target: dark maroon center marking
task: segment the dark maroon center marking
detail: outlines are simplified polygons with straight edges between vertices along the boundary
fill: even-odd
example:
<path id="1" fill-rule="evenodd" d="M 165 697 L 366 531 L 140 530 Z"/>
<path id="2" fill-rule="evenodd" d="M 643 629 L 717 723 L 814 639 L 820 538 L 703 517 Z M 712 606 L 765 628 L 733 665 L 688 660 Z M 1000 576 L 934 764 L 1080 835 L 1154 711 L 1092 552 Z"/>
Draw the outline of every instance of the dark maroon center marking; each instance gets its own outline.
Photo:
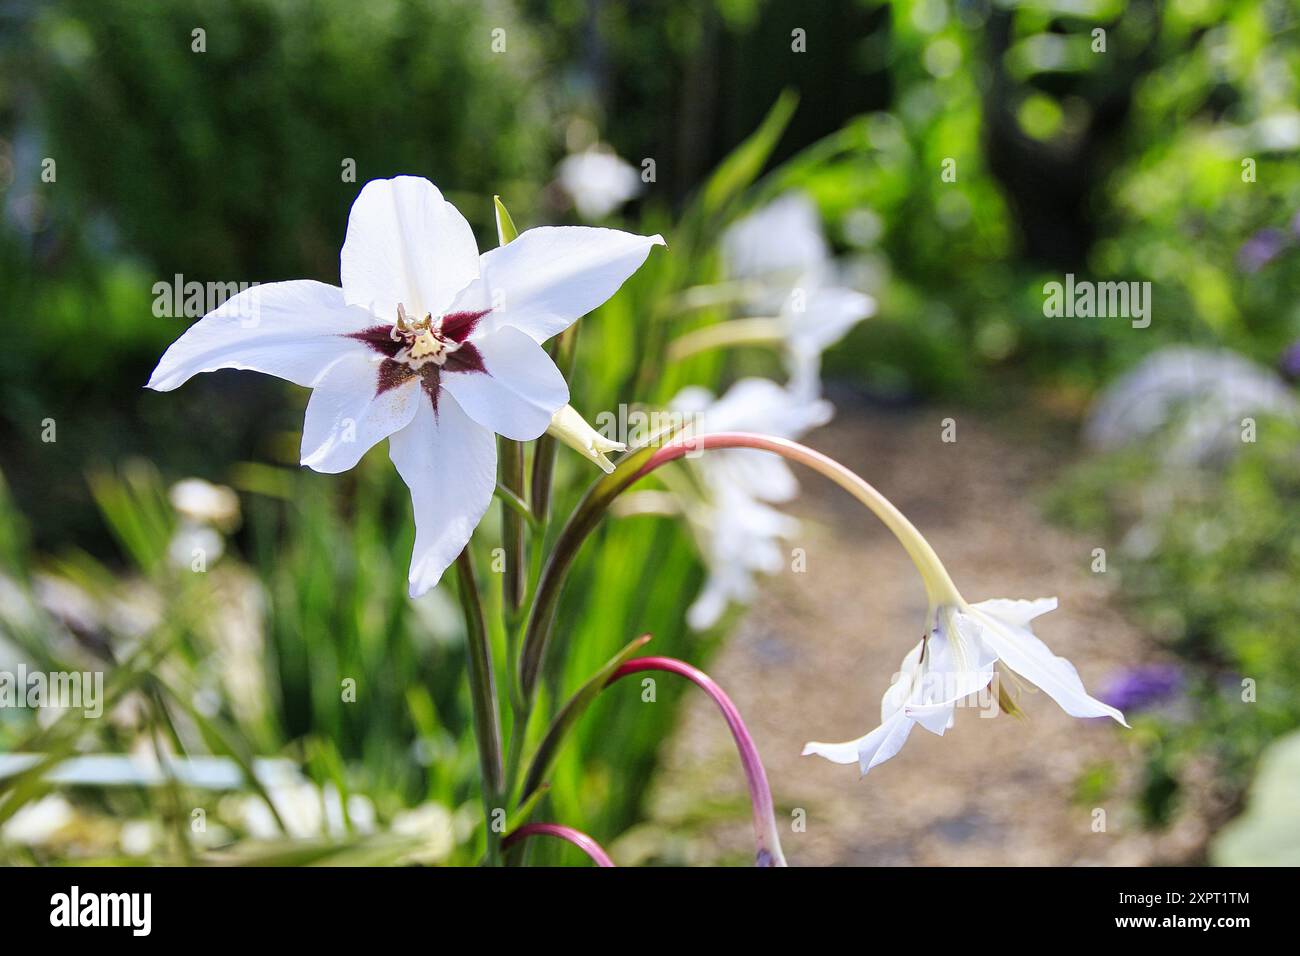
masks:
<path id="1" fill-rule="evenodd" d="M 418 376 L 436 415 L 438 410 L 438 397 L 442 373 L 487 373 L 481 352 L 473 343 L 466 341 L 489 310 L 447 313 L 436 323 L 428 316 L 424 322 L 407 324 L 404 314 L 398 325 L 377 325 L 346 335 L 385 357 L 377 367 L 376 396 L 396 388 Z M 412 359 L 411 352 L 423 334 L 425 356 Z M 436 356 L 429 353 L 427 335 L 431 335 L 442 348 Z"/>
<path id="2" fill-rule="evenodd" d="M 441 321 L 440 330 L 442 337 L 462 344 L 468 336 L 472 334 L 482 317 L 492 310 L 488 309 L 479 311 L 466 311 L 450 313 L 443 316 Z"/>

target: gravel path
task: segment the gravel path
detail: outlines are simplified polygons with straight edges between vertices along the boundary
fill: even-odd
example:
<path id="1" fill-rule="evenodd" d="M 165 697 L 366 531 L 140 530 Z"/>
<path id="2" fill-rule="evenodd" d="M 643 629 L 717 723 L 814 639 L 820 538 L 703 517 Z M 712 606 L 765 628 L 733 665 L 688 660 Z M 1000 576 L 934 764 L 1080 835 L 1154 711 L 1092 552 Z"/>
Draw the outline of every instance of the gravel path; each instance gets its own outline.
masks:
<path id="1" fill-rule="evenodd" d="M 1132 808 L 1135 762 L 1131 733 L 1109 722 L 1073 720 L 1040 691 L 1021 695 L 1026 718 L 982 719 L 976 709 L 959 710 L 956 726 L 942 739 L 916 729 L 901 754 L 859 781 L 857 770 L 799 754 L 806 739 L 849 740 L 878 725 L 880 698 L 903 655 L 918 638 L 927 604 L 918 578 L 895 540 L 851 499 L 810 472 L 803 472 L 800 505 L 808 571 L 775 576 L 708 669 L 737 702 L 763 755 L 785 829 L 782 840 L 791 865 L 1133 865 L 1194 860 L 1206 838 L 1197 816 L 1187 813 L 1161 835 L 1142 830 Z M 836 422 L 807 439 L 866 477 L 905 511 L 931 541 L 967 598 L 1059 596 L 1062 608 L 1038 621 L 1038 632 L 1053 649 L 1073 660 L 1091 691 L 1115 668 L 1152 660 L 1151 642 L 1118 611 L 1115 574 L 1091 573 L 1092 549 L 1107 543 L 1080 539 L 1044 522 L 1034 496 L 1071 450 L 1042 444 L 1043 427 L 1012 421 L 981 425 L 974 413 L 957 413 L 957 442 L 939 440 L 945 410 L 842 411 Z M 726 728 L 708 700 L 698 696 L 686 709 L 650 798 L 651 821 L 614 845 L 623 862 L 745 863 L 752 854 L 743 778 Z M 1099 765 L 1111 783 L 1097 790 L 1080 784 Z M 1105 831 L 1095 833 L 1096 810 L 1105 810 Z M 793 825 L 798 808 L 807 815 L 802 832 Z"/>

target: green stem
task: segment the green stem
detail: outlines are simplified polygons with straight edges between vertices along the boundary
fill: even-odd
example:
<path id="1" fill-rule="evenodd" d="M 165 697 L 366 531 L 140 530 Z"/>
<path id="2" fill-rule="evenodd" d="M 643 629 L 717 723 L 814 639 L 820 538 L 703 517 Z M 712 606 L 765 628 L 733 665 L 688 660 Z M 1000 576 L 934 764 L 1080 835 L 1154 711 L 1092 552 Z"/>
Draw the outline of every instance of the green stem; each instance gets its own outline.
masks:
<path id="1" fill-rule="evenodd" d="M 526 586 L 526 555 L 525 522 L 507 500 L 503 499 L 502 514 L 502 543 L 505 555 L 505 567 L 503 579 L 503 602 L 508 616 L 517 612 L 522 604 Z M 499 454 L 501 474 L 500 487 L 514 498 L 522 500 L 524 489 L 524 455 L 522 443 L 502 437 L 499 441 Z"/>
<path id="2" fill-rule="evenodd" d="M 475 735 L 478 747 L 485 818 L 488 860 L 493 865 L 499 865 L 501 834 L 493 828 L 495 811 L 502 810 L 502 790 L 501 732 L 490 647 L 471 556 L 468 545 L 457 558 L 460 596 L 465 618 L 468 668 Z"/>
<path id="3" fill-rule="evenodd" d="M 553 473 L 558 443 L 550 434 L 544 433 L 536 442 L 531 480 L 532 512 L 536 521 L 544 524 L 548 517 L 552 488 Z M 552 356 L 562 375 L 568 380 L 573 368 L 576 352 L 578 323 L 573 323 L 552 341 Z"/>
<path id="4" fill-rule="evenodd" d="M 532 603 L 524 635 L 520 661 L 520 679 L 525 699 L 531 700 L 553 629 L 562 586 L 583 542 L 600 521 L 613 500 L 636 481 L 661 466 L 691 453 L 728 448 L 748 448 L 771 452 L 814 469 L 843 489 L 873 513 L 900 542 L 921 575 L 931 604 L 960 604 L 962 599 L 937 554 L 911 522 L 877 490 L 849 469 L 820 453 L 792 441 L 764 435 L 744 433 L 718 433 L 670 441 L 657 448 L 648 446 L 624 457 L 614 472 L 594 482 L 561 531 L 549 556 Z"/>

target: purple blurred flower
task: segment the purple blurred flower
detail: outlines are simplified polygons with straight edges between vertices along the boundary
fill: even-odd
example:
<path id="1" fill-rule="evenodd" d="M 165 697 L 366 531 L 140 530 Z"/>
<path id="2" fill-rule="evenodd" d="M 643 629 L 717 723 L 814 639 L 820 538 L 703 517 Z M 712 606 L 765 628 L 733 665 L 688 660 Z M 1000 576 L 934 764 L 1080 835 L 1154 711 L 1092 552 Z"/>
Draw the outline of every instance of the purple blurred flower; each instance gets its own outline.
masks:
<path id="1" fill-rule="evenodd" d="M 1258 272 L 1275 259 L 1290 242 L 1290 238 L 1281 230 L 1269 227 L 1258 231 L 1246 240 L 1239 249 L 1237 257 L 1238 267 L 1243 271 L 1251 273 Z"/>
<path id="2" fill-rule="evenodd" d="M 1300 340 L 1296 340 L 1284 350 L 1279 360 L 1279 370 L 1284 377 L 1293 382 L 1300 382 Z"/>
<path id="3" fill-rule="evenodd" d="M 1154 664 L 1125 669 L 1112 676 L 1099 696 L 1102 700 L 1119 709 L 1126 711 L 1144 709 L 1161 702 L 1172 696 L 1182 688 L 1183 676 L 1180 668 L 1172 664 Z"/>

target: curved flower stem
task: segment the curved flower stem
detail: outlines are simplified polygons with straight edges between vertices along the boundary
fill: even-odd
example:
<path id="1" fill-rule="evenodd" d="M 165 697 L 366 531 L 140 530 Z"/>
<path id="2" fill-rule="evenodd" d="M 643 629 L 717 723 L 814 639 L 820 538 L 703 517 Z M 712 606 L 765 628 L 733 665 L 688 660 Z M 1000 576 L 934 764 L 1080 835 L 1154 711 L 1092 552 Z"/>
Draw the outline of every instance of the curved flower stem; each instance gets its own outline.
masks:
<path id="1" fill-rule="evenodd" d="M 468 667 L 475 735 L 478 747 L 487 838 L 488 858 L 494 865 L 500 862 L 500 836 L 492 827 L 494 811 L 502 805 L 502 768 L 500 723 L 490 647 L 470 552 L 467 546 L 456 559 L 460 595 L 465 617 Z"/>
<path id="2" fill-rule="evenodd" d="M 726 448 L 747 448 L 769 451 L 812 468 L 836 483 L 876 515 L 901 543 L 922 576 L 929 599 L 935 604 L 960 602 L 960 596 L 936 553 L 909 520 L 875 488 L 844 466 L 826 456 L 793 441 L 754 433 L 732 432 L 676 439 L 657 448 L 646 447 L 624 457 L 614 473 L 594 482 L 561 531 L 547 560 L 529 615 L 521 651 L 520 678 L 525 699 L 531 699 L 554 622 L 563 582 L 583 542 L 600 520 L 610 503 L 633 483 L 663 465 L 693 453 Z"/>
<path id="3" fill-rule="evenodd" d="M 746 777 L 753 811 L 753 824 L 756 849 L 756 865 L 762 867 L 783 867 L 787 865 L 781 847 L 775 819 L 772 795 L 760 756 L 738 710 L 725 692 L 708 675 L 686 662 L 672 658 L 655 656 L 633 659 L 622 664 L 607 681 L 606 687 L 626 675 L 652 670 L 664 671 L 680 675 L 693 682 L 710 696 L 723 714 L 737 746 Z"/>
<path id="4" fill-rule="evenodd" d="M 547 823 L 530 823 L 521 826 L 506 836 L 502 844 L 503 849 L 507 849 L 531 836 L 542 835 L 560 838 L 578 847 L 599 867 L 612 869 L 615 865 L 606 852 L 594 839 L 578 830 L 564 825 Z"/>

